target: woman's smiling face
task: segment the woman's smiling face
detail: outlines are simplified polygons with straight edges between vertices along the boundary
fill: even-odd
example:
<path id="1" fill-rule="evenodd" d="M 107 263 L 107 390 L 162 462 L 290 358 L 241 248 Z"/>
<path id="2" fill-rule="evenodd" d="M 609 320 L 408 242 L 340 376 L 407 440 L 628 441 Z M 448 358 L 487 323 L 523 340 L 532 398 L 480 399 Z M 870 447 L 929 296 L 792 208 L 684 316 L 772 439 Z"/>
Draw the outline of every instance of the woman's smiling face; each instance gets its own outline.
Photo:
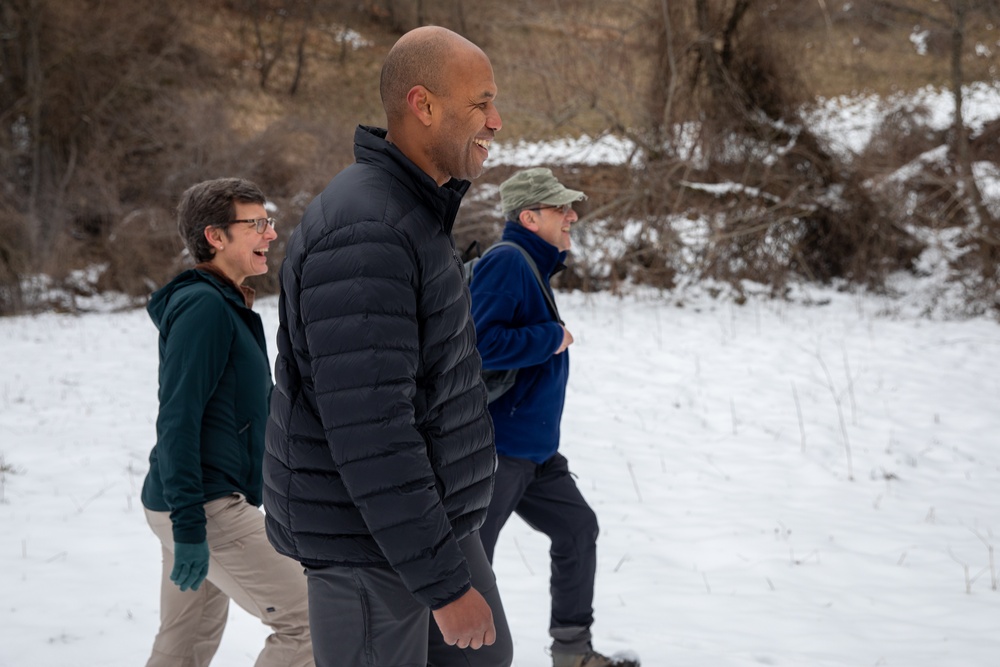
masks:
<path id="1" fill-rule="evenodd" d="M 271 224 L 265 224 L 263 233 L 257 233 L 256 224 L 250 221 L 269 218 L 267 212 L 262 204 L 234 202 L 234 220 L 224 231 L 213 228 L 206 229 L 210 242 L 216 250 L 212 262 L 237 284 L 241 285 L 248 276 L 265 274 L 268 270 L 267 255 L 269 244 L 278 237 Z"/>

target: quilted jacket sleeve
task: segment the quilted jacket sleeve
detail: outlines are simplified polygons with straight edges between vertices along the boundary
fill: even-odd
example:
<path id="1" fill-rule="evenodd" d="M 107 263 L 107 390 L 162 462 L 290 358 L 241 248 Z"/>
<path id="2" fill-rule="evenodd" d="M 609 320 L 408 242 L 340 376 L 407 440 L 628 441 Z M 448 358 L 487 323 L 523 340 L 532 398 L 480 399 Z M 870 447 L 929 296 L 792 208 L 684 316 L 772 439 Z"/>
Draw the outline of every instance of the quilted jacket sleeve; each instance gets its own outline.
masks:
<path id="1" fill-rule="evenodd" d="M 178 542 L 195 543 L 203 541 L 206 536 L 201 454 L 202 418 L 207 404 L 226 365 L 233 335 L 233 329 L 223 301 L 206 289 L 189 289 L 176 294 L 164 322 L 159 396 L 160 406 L 157 421 L 157 445 L 160 475 L 166 501 L 171 510 L 174 540 Z"/>

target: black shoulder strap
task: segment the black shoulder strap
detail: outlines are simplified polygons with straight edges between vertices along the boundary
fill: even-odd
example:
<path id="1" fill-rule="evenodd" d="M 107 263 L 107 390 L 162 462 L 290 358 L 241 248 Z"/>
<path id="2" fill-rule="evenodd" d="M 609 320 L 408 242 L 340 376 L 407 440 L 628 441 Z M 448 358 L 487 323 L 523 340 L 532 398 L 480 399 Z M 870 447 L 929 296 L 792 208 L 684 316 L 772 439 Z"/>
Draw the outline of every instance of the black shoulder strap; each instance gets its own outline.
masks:
<path id="1" fill-rule="evenodd" d="M 564 324 L 561 318 L 553 297 L 546 285 L 534 260 L 524 248 L 515 242 L 509 241 L 499 241 L 486 250 L 482 256 L 484 256 L 495 248 L 502 246 L 508 246 L 516 248 L 521 254 L 527 263 L 533 274 L 544 296 L 549 307 L 555 318 L 560 324 Z"/>

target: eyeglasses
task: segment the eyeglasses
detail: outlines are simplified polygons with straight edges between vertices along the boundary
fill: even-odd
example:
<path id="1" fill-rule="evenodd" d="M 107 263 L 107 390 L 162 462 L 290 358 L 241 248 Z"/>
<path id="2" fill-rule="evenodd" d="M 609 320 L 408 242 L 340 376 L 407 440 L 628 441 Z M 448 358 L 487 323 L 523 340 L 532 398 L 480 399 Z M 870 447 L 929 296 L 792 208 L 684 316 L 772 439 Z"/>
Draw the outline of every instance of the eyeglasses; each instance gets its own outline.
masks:
<path id="1" fill-rule="evenodd" d="M 267 227 L 274 228 L 276 221 L 272 216 L 267 218 L 239 219 L 230 221 L 230 223 L 241 223 L 254 224 L 257 233 L 262 234 L 266 231 Z"/>
<path id="2" fill-rule="evenodd" d="M 529 211 L 556 210 L 564 217 L 570 213 L 573 209 L 573 203 L 557 206 L 547 205 L 543 206 L 524 209 Z"/>

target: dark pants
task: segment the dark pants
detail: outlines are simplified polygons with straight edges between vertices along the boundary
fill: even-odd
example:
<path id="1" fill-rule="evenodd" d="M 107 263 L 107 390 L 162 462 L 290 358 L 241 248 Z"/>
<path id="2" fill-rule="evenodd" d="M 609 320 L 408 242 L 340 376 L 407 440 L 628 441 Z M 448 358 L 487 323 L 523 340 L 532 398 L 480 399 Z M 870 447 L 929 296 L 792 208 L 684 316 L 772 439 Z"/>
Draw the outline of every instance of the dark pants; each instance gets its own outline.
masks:
<path id="1" fill-rule="evenodd" d="M 429 609 L 415 600 L 392 569 L 336 567 L 307 568 L 309 613 L 314 658 L 317 667 L 467 667 L 509 667 L 513 657 L 512 641 L 494 575 L 476 532 L 459 542 L 470 569 L 473 588 L 481 593 L 491 608 L 497 637 L 493 645 L 476 650 L 446 645 Z"/>
<path id="2" fill-rule="evenodd" d="M 593 623 L 593 603 L 598 525 L 596 516 L 579 491 L 569 471 L 567 460 L 557 453 L 541 465 L 528 460 L 501 456 L 495 478 L 494 494 L 480 536 L 488 558 L 492 561 L 499 532 L 511 514 L 516 513 L 530 526 L 551 538 L 551 568 L 550 589 L 552 600 L 550 631 L 555 641 L 552 648 L 554 652 L 577 653 L 586 650 L 591 639 L 590 628 Z"/>

